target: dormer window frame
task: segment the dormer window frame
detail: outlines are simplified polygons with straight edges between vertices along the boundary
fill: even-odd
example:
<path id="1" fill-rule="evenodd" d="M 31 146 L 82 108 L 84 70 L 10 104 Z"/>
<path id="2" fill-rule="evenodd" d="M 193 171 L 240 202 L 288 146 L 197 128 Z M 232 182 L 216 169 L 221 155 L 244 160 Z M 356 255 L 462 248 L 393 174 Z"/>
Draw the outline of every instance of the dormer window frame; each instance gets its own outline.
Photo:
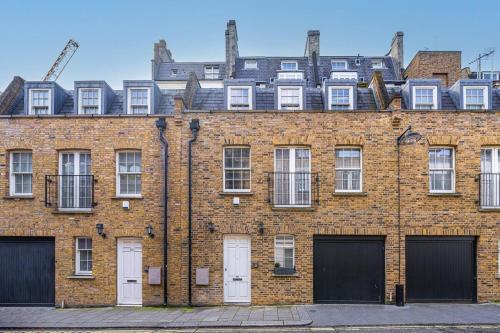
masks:
<path id="1" fill-rule="evenodd" d="M 298 71 L 298 61 L 294 60 L 282 60 L 281 63 L 281 70 L 284 71 Z M 294 64 L 295 66 L 296 67 L 292 69 L 286 68 L 285 64 Z"/>
<path id="2" fill-rule="evenodd" d="M 78 88 L 78 114 L 86 115 L 93 114 L 102 114 L 101 102 L 102 100 L 102 89 L 97 87 L 82 87 Z M 85 105 L 83 105 L 83 98 L 84 100 L 83 93 L 85 91 L 89 91 L 91 90 L 97 90 L 97 104 L 95 105 L 97 108 L 97 112 L 93 113 L 85 113 L 84 111 Z M 86 105 L 90 108 L 92 106 Z"/>
<path id="3" fill-rule="evenodd" d="M 304 78 L 304 73 L 301 71 L 279 71 L 277 77 L 280 80 L 303 80 Z"/>
<path id="4" fill-rule="evenodd" d="M 53 114 L 52 107 L 52 89 L 50 88 L 30 88 L 29 91 L 29 104 L 28 113 L 31 115 L 49 115 Z M 47 92 L 47 105 L 34 105 L 34 92 Z M 35 108 L 40 108 L 40 110 L 43 106 L 43 108 L 47 107 L 47 113 L 44 113 L 40 114 L 35 111 Z"/>
<path id="5" fill-rule="evenodd" d="M 488 86 L 484 85 L 466 85 L 462 86 L 462 93 L 463 109 L 468 110 L 488 110 L 489 108 L 489 91 Z M 468 103 L 467 100 L 467 91 L 470 90 L 482 90 L 483 92 L 483 102 L 482 104 L 474 103 Z M 482 107 L 478 108 L 470 108 L 469 105 L 479 106 L 482 105 Z"/>
<path id="6" fill-rule="evenodd" d="M 207 80 L 218 80 L 220 77 L 220 65 L 210 65 L 208 64 L 204 66 L 204 79 Z"/>
<path id="7" fill-rule="evenodd" d="M 304 108 L 304 100 L 303 96 L 304 88 L 303 86 L 294 86 L 284 85 L 282 86 L 278 86 L 277 88 L 278 92 L 278 96 L 277 100 L 278 104 L 278 110 L 303 110 Z M 285 90 L 298 90 L 299 94 L 298 95 L 298 105 L 295 104 L 291 105 L 293 104 L 282 103 L 282 97 L 286 97 L 287 96 L 283 96 L 283 91 L 287 91 Z"/>
<path id="8" fill-rule="evenodd" d="M 151 87 L 137 86 L 139 87 L 128 87 L 127 90 L 127 114 L 134 115 L 140 115 L 151 114 Z M 132 91 L 135 90 L 146 90 L 147 92 L 147 104 L 136 104 L 132 105 Z M 132 107 L 135 106 L 147 106 L 147 112 L 145 113 L 133 113 L 132 111 Z"/>
<path id="9" fill-rule="evenodd" d="M 247 70 L 257 70 L 258 68 L 258 63 L 256 59 L 245 59 L 244 62 L 244 69 Z M 252 65 L 248 65 L 251 63 L 252 63 Z"/>
<path id="10" fill-rule="evenodd" d="M 330 79 L 335 80 L 358 80 L 358 72 L 356 71 L 331 71 L 330 75 Z M 336 76 L 338 77 L 333 77 Z"/>
<path id="11" fill-rule="evenodd" d="M 228 110 L 252 110 L 253 108 L 253 87 L 250 85 L 236 85 L 232 86 L 227 86 L 227 104 Z M 235 90 L 247 90 L 247 92 L 248 104 L 238 104 L 232 103 L 232 92 Z"/>
<path id="12" fill-rule="evenodd" d="M 344 59 L 331 59 L 331 71 L 344 71 L 348 70 L 348 61 Z M 334 68 L 333 64 L 335 63 L 339 63 L 338 64 L 342 63 L 344 64 L 343 68 Z"/>
<path id="13" fill-rule="evenodd" d="M 431 85 L 414 85 L 416 86 L 412 86 L 412 109 L 417 110 L 436 110 L 438 107 L 437 90 L 437 86 Z M 417 103 L 417 90 L 432 90 L 432 105 L 427 103 Z M 429 108 L 424 106 L 432 106 Z"/>
<path id="14" fill-rule="evenodd" d="M 329 101 L 328 106 L 328 110 L 332 110 L 336 111 L 341 110 L 353 110 L 354 108 L 354 88 L 353 86 L 345 85 L 331 85 L 333 86 L 328 86 L 328 99 Z M 334 104 L 336 105 L 340 105 L 347 106 L 347 108 L 345 109 L 337 108 L 336 110 L 333 106 L 333 98 L 332 94 L 334 90 L 339 90 L 341 89 L 345 89 L 349 91 L 348 101 L 348 105 L 347 103 L 339 104 Z"/>
<path id="15" fill-rule="evenodd" d="M 371 62 L 371 68 L 374 69 L 382 69 L 386 68 L 384 63 L 383 59 L 372 59 Z"/>

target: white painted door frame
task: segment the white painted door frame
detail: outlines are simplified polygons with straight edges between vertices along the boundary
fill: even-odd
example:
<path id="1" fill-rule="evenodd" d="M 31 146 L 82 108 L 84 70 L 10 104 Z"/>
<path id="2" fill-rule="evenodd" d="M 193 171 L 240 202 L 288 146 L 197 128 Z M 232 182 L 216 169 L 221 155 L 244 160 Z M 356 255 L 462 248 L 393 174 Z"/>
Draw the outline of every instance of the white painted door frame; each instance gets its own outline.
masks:
<path id="1" fill-rule="evenodd" d="M 117 304 L 119 305 L 142 306 L 142 243 L 140 238 L 117 238 Z"/>
<path id="2" fill-rule="evenodd" d="M 224 303 L 251 303 L 251 239 L 249 235 L 225 235 L 223 248 L 224 254 L 223 272 L 224 288 Z"/>

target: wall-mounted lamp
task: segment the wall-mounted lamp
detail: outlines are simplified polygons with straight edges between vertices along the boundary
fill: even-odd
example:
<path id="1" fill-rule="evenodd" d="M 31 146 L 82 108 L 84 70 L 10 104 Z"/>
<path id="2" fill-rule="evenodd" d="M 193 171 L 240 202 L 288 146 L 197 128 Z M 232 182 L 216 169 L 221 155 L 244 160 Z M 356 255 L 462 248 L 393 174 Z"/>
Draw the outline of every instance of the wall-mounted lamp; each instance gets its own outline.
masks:
<path id="1" fill-rule="evenodd" d="M 105 232 L 104 231 L 104 225 L 102 223 L 98 223 L 97 225 L 96 223 L 96 228 L 98 235 L 102 237 L 103 238 L 107 237 L 106 236 Z"/>
<path id="2" fill-rule="evenodd" d="M 145 228 L 146 230 L 147 235 L 151 238 L 155 238 L 153 237 L 155 236 L 153 228 L 151 224 L 147 224 L 149 225 Z"/>
<path id="3" fill-rule="evenodd" d="M 259 235 L 263 235 L 264 233 L 264 225 L 262 222 L 258 224 L 258 231 Z"/>
<path id="4" fill-rule="evenodd" d="M 208 229 L 210 233 L 213 233 L 215 231 L 215 227 L 213 223 L 212 222 L 208 222 Z"/>

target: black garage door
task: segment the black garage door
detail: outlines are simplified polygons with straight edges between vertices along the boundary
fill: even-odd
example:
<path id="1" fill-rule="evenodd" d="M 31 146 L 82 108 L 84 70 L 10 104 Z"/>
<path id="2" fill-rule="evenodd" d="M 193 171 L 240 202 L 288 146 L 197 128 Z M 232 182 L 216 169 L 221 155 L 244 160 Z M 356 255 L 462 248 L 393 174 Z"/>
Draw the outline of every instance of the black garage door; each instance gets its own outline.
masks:
<path id="1" fill-rule="evenodd" d="M 314 302 L 319 303 L 384 303 L 384 298 L 385 277 L 384 242 L 384 237 L 338 237 L 314 236 Z"/>
<path id="2" fill-rule="evenodd" d="M 406 281 L 407 301 L 412 302 L 476 302 L 476 269 L 475 238 L 471 237 L 407 237 L 406 244 Z"/>
<path id="3" fill-rule="evenodd" d="M 54 242 L 54 238 L 18 237 L 0 237 L 0 305 L 5 306 L 54 306 L 55 284 L 55 265 Z"/>

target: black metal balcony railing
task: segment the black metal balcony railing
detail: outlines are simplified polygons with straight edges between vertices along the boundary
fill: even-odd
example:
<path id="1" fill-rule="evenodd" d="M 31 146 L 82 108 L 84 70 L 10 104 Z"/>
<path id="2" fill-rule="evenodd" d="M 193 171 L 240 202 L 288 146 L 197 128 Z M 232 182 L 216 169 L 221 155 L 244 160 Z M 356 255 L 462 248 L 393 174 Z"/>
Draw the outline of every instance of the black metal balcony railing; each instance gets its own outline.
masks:
<path id="1" fill-rule="evenodd" d="M 500 208 L 500 173 L 481 173 L 479 178 L 480 188 L 480 204 L 482 208 Z"/>
<path id="2" fill-rule="evenodd" d="M 268 190 L 268 202 L 276 207 L 310 207 L 314 204 L 319 204 L 319 174 L 307 172 L 267 172 Z"/>
<path id="3" fill-rule="evenodd" d="M 89 210 L 97 205 L 94 200 L 94 186 L 95 180 L 93 175 L 45 175 L 45 206 L 48 207 L 60 210 Z"/>

